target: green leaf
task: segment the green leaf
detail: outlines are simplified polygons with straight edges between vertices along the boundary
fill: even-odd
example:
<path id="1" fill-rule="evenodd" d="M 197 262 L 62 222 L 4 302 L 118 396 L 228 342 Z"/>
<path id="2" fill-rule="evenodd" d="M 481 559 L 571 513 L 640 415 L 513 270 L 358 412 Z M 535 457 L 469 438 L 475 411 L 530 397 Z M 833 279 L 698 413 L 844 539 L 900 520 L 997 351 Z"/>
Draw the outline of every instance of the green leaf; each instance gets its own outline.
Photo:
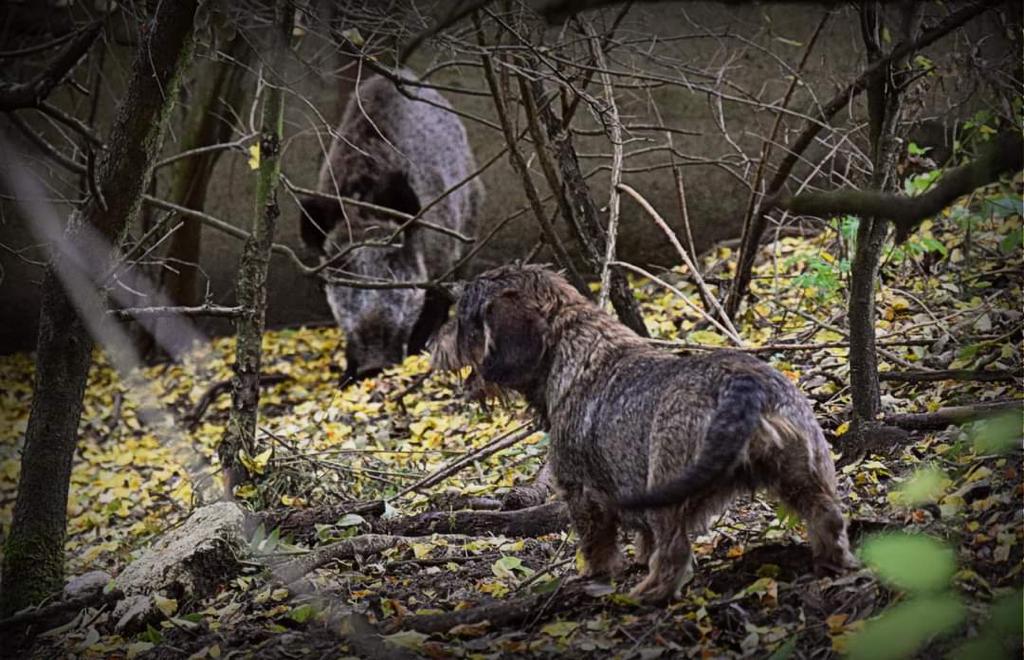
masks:
<path id="1" fill-rule="evenodd" d="M 381 637 L 388 642 L 415 651 L 420 649 L 429 635 L 412 630 L 408 630 Z"/>
<path id="2" fill-rule="evenodd" d="M 850 660 L 883 660 L 909 657 L 924 643 L 933 636 L 951 631 L 964 617 L 966 609 L 952 593 L 938 596 L 912 599 L 887 610 L 878 618 L 867 622 L 863 630 L 853 636 L 848 647 Z"/>
<path id="3" fill-rule="evenodd" d="M 552 637 L 560 638 L 564 638 L 570 635 L 579 627 L 579 623 L 570 621 L 557 621 L 545 625 L 541 628 L 541 632 Z"/>
<path id="4" fill-rule="evenodd" d="M 1001 454 L 1021 446 L 1021 438 L 1024 433 L 1024 411 L 1017 410 L 975 424 L 970 434 L 972 438 L 976 452 L 980 454 Z"/>
<path id="5" fill-rule="evenodd" d="M 1020 247 L 1021 247 L 1024 242 L 1024 228 L 1018 226 L 1000 241 L 1000 251 L 1004 254 L 1010 254 Z"/>
<path id="6" fill-rule="evenodd" d="M 308 603 L 292 609 L 288 616 L 294 621 L 301 624 L 306 622 L 317 614 L 317 609 Z"/>
<path id="7" fill-rule="evenodd" d="M 942 494 L 949 480 L 943 471 L 933 466 L 929 466 L 916 471 L 902 486 L 896 494 L 899 502 L 909 505 L 913 505 L 936 501 Z"/>
<path id="8" fill-rule="evenodd" d="M 1000 599 L 994 603 L 991 612 L 990 625 L 997 636 L 1004 638 L 1015 638 L 1019 641 L 1024 635 L 1024 591 L 1018 590 L 1013 593 Z"/>
<path id="9" fill-rule="evenodd" d="M 768 660 L 787 660 L 794 652 L 798 638 L 798 635 L 794 635 L 787 640 L 774 650 L 772 654 L 768 658 Z"/>
<path id="10" fill-rule="evenodd" d="M 953 549 L 931 537 L 922 535 L 886 534 L 869 539 L 862 547 L 862 557 L 878 574 L 882 580 L 900 589 L 924 593 L 940 591 L 948 587 L 957 567 Z"/>

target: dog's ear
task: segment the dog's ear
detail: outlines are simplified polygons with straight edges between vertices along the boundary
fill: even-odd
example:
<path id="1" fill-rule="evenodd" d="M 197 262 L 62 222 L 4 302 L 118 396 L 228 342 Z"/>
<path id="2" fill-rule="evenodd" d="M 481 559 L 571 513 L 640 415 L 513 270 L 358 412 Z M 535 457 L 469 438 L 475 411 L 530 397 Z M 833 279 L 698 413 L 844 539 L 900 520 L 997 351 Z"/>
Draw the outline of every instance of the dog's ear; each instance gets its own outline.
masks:
<path id="1" fill-rule="evenodd" d="M 452 318 L 443 324 L 428 342 L 427 347 L 430 354 L 430 365 L 432 370 L 449 371 L 456 371 L 465 366 L 459 356 L 457 342 L 457 319 Z"/>
<path id="2" fill-rule="evenodd" d="M 341 216 L 341 211 L 337 201 L 316 197 L 306 197 L 300 201 L 300 236 L 305 244 L 323 254 L 327 235 L 333 228 Z"/>
<path id="3" fill-rule="evenodd" d="M 526 385 L 537 376 L 546 352 L 548 328 L 545 319 L 530 305 L 523 300 L 521 294 L 515 290 L 506 290 L 493 298 L 487 303 L 484 312 L 485 334 L 485 352 L 480 371 L 485 380 L 504 386 L 513 388 Z"/>

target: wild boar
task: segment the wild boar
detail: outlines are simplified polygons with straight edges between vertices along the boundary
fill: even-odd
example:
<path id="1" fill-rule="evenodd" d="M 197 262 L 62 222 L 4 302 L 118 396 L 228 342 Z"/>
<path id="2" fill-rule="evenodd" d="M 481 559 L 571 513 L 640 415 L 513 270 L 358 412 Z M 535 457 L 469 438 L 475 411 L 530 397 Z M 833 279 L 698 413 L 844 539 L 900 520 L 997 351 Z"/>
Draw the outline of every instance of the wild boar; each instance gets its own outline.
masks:
<path id="1" fill-rule="evenodd" d="M 408 85 L 400 91 L 393 80 L 375 75 L 356 86 L 319 173 L 318 192 L 348 198 L 415 215 L 429 205 L 421 220 L 472 237 L 483 196 L 483 188 L 478 179 L 463 183 L 477 169 L 464 126 L 445 98 L 431 88 Z M 369 377 L 423 349 L 427 340 L 447 318 L 450 302 L 442 295 L 419 288 L 356 288 L 330 282 L 330 277 L 382 282 L 425 282 L 445 273 L 465 255 L 468 243 L 423 224 L 413 224 L 389 247 L 359 246 L 360 242 L 386 240 L 403 221 L 378 210 L 318 197 L 303 199 L 300 225 L 302 240 L 319 252 L 323 261 L 348 250 L 327 272 L 325 291 L 329 305 L 346 338 L 344 383 Z M 402 70 L 400 77 L 415 80 L 412 73 Z"/>

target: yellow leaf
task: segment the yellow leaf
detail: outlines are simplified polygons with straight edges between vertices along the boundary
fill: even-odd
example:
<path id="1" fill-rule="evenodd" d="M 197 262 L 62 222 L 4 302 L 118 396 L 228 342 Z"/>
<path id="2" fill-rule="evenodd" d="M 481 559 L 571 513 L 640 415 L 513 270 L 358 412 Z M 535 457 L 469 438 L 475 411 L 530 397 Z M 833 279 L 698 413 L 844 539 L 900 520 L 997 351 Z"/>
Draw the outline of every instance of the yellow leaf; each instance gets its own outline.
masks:
<path id="1" fill-rule="evenodd" d="M 164 597 L 159 594 L 154 594 L 153 599 L 156 606 L 165 616 L 170 617 L 177 611 L 178 605 L 177 600 Z"/>
<path id="2" fill-rule="evenodd" d="M 248 160 L 248 164 L 252 170 L 257 170 L 260 166 L 260 146 L 258 142 L 249 147 L 249 152 L 250 156 Z"/>
<path id="3" fill-rule="evenodd" d="M 848 432 L 850 426 L 850 422 L 846 421 L 841 424 L 835 431 L 835 436 L 841 436 Z"/>

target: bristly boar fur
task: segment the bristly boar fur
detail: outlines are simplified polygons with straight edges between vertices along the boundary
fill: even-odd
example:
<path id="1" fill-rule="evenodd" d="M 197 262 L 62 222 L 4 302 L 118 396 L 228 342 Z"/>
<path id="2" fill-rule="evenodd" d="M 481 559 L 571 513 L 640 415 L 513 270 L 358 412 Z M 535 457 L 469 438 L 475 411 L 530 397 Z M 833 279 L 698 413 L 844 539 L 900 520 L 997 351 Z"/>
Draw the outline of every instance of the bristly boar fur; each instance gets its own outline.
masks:
<path id="1" fill-rule="evenodd" d="M 689 533 L 701 529 L 739 493 L 767 488 L 806 520 L 816 568 L 822 572 L 839 572 L 857 565 L 849 547 L 829 449 L 806 399 L 781 373 L 747 354 L 724 350 L 683 358 L 655 348 L 578 293 L 563 277 L 539 266 L 505 266 L 485 273 L 466 285 L 454 317 L 441 330 L 431 346 L 433 366 L 447 371 L 472 366 L 471 381 L 496 385 L 522 393 L 550 431 L 549 460 L 579 536 L 590 575 L 615 574 L 622 564 L 615 538 L 620 527 L 637 533 L 638 560 L 648 565 L 649 573 L 631 594 L 645 602 L 661 603 L 673 598 L 692 571 Z"/>
<path id="2" fill-rule="evenodd" d="M 400 92 L 391 80 L 375 75 L 361 83 L 351 97 L 319 174 L 318 190 L 326 194 L 349 197 L 413 215 L 472 174 L 477 169 L 464 126 L 445 98 L 430 88 L 408 87 Z M 327 283 L 325 290 L 330 309 L 346 335 L 346 380 L 369 376 L 424 348 L 427 340 L 448 317 L 449 300 L 421 289 L 359 289 Z M 386 281 L 426 281 L 445 273 L 466 254 L 467 245 L 455 238 L 419 225 L 404 231 L 400 244 L 388 248 L 368 247 L 354 249 L 329 271 L 343 277 L 359 276 Z M 356 242 L 385 239 L 402 223 L 396 218 L 349 204 L 343 207 L 333 200 L 309 198 L 303 200 L 300 226 L 302 239 L 327 259 Z M 424 220 L 472 236 L 483 196 L 482 184 L 477 178 L 447 195 L 424 214 Z M 401 71 L 402 78 L 416 79 L 410 71 Z"/>

